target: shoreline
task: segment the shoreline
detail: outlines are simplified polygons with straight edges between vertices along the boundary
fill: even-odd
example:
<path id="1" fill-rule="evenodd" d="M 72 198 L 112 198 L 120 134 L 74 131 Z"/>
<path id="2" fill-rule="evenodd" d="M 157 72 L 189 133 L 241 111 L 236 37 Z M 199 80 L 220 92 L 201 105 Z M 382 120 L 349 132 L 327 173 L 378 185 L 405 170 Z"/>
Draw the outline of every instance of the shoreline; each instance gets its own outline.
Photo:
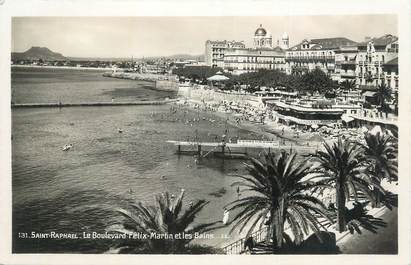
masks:
<path id="1" fill-rule="evenodd" d="M 300 155 L 307 155 L 315 152 L 322 144 L 326 140 L 312 139 L 313 133 L 309 132 L 300 133 L 298 138 L 295 138 L 295 132 L 286 126 L 273 122 L 255 123 L 248 121 L 243 121 L 240 123 L 236 123 L 234 113 L 226 113 L 218 111 L 206 111 L 209 113 L 223 120 L 227 119 L 227 124 L 241 130 L 247 131 L 253 134 L 255 134 L 261 139 L 254 139 L 257 140 L 268 140 L 279 141 L 280 145 L 279 149 L 292 149 Z M 198 104 L 198 101 L 191 99 L 186 99 L 189 105 L 180 105 L 183 107 L 190 110 L 195 110 L 195 108 L 191 105 Z M 282 130 L 284 127 L 284 134 L 282 134 Z M 178 103 L 177 100 L 174 104 Z M 201 108 L 200 111 L 204 111 Z"/>
<path id="2" fill-rule="evenodd" d="M 52 66 L 46 65 L 48 66 L 30 65 L 18 65 L 14 64 L 10 66 L 12 67 L 10 68 L 29 68 L 48 69 L 54 69 L 73 70 L 87 70 L 106 71 L 111 71 L 114 69 L 112 68 L 107 68 L 89 67 L 83 67 L 65 66 Z"/>

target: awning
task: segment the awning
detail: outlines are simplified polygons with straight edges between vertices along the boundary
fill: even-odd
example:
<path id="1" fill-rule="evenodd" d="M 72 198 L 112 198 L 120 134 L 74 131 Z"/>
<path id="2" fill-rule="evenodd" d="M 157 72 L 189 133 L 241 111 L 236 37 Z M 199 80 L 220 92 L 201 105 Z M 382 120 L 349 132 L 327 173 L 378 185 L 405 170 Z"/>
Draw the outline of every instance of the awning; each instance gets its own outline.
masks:
<path id="1" fill-rule="evenodd" d="M 378 92 L 373 91 L 367 91 L 362 95 L 368 97 L 372 97 Z"/>
<path id="2" fill-rule="evenodd" d="M 207 79 L 207 80 L 212 81 L 224 81 L 229 79 L 229 78 L 223 75 L 218 74 L 213 76 L 212 76 L 208 78 Z"/>
<path id="3" fill-rule="evenodd" d="M 352 121 L 355 121 L 353 120 L 355 119 L 350 116 L 346 115 L 342 115 L 341 118 L 344 122 L 348 123 Z"/>
<path id="4" fill-rule="evenodd" d="M 372 130 L 371 129 L 370 134 L 376 135 L 379 134 L 377 133 L 382 134 L 382 130 L 380 126 L 379 125 L 375 125 L 377 126 L 374 126 Z"/>
<path id="5" fill-rule="evenodd" d="M 362 128 L 360 129 L 362 133 L 363 131 L 363 133 L 368 132 L 368 129 L 367 128 L 363 126 L 364 127 L 360 127 Z"/>

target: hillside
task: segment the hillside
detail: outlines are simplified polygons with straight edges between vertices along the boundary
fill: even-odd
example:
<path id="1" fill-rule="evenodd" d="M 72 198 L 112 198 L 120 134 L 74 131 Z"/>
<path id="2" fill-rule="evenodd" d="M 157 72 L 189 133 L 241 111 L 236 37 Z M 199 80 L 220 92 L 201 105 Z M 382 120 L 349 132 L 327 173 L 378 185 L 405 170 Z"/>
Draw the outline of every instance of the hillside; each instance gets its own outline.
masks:
<path id="1" fill-rule="evenodd" d="M 12 60 L 38 60 L 51 61 L 66 60 L 68 59 L 61 54 L 60 53 L 56 53 L 45 47 L 31 47 L 30 49 L 24 52 L 20 53 L 13 53 L 11 54 Z"/>
<path id="2" fill-rule="evenodd" d="M 163 56 L 147 56 L 143 58 L 146 60 L 154 60 L 162 58 L 170 59 L 175 60 L 193 60 L 204 61 L 204 55 L 200 55 L 180 54 L 175 54 L 177 55 Z M 119 57 L 68 57 L 69 60 L 76 61 L 129 61 L 133 58 L 129 57 L 125 58 Z M 133 60 L 136 61 L 140 61 L 144 59 L 141 57 L 134 57 Z"/>
<path id="3" fill-rule="evenodd" d="M 20 53 L 11 53 L 12 60 L 37 60 L 41 59 L 45 61 L 57 61 L 61 60 L 82 61 L 128 61 L 132 58 L 109 58 L 87 57 L 66 57 L 59 53 L 55 53 L 46 47 L 37 47 L 35 46 L 24 52 Z M 166 58 L 176 60 L 193 60 L 204 61 L 204 55 L 177 54 L 176 55 L 166 56 L 145 57 L 145 59 L 153 59 Z M 143 58 L 134 58 L 134 60 L 140 60 Z"/>

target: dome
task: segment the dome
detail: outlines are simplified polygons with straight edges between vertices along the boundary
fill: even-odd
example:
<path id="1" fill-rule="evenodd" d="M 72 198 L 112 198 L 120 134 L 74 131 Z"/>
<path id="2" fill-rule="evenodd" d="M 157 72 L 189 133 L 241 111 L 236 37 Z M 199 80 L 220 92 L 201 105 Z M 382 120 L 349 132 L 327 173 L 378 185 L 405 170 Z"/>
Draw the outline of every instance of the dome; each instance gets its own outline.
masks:
<path id="1" fill-rule="evenodd" d="M 287 33 L 285 31 L 283 35 L 282 34 L 282 39 L 288 39 L 289 37 Z"/>
<path id="2" fill-rule="evenodd" d="M 255 31 L 255 36 L 266 36 L 267 32 L 262 26 L 260 23 L 260 27 Z"/>

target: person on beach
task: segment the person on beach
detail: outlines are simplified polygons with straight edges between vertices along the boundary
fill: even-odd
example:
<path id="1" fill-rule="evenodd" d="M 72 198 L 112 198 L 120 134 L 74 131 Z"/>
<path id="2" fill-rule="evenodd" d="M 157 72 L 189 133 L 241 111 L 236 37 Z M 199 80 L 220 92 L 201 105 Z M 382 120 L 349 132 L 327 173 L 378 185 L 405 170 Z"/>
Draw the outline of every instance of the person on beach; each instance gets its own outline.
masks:
<path id="1" fill-rule="evenodd" d="M 237 191 L 237 195 L 239 198 L 240 194 L 240 188 L 238 185 L 236 191 Z"/>
<path id="2" fill-rule="evenodd" d="M 255 242 L 252 236 L 248 236 L 244 244 L 244 251 L 247 252 L 247 253 L 252 251 L 255 245 Z"/>

